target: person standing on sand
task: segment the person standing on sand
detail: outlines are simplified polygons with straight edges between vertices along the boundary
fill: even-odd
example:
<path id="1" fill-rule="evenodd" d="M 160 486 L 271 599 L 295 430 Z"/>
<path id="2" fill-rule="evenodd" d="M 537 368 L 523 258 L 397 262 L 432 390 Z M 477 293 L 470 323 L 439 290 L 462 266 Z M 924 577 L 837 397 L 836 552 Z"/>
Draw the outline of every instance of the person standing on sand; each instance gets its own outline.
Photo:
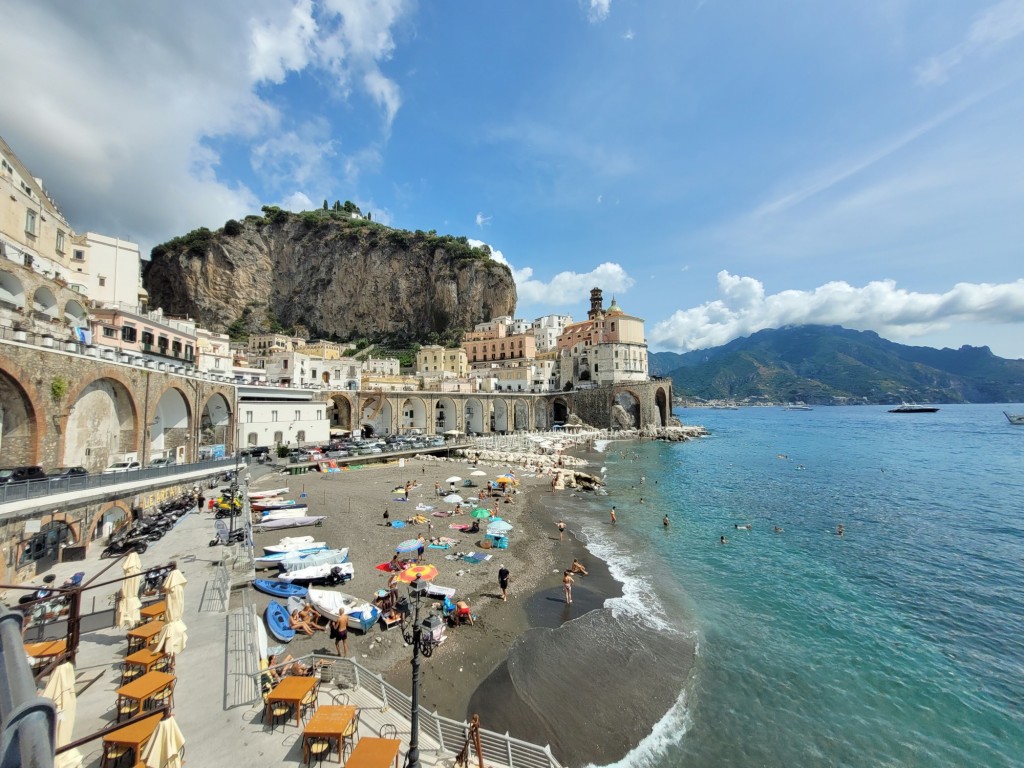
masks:
<path id="1" fill-rule="evenodd" d="M 570 570 L 565 570 L 563 574 L 563 588 L 565 596 L 565 600 L 566 604 L 572 604 L 572 586 L 574 583 Z"/>
<path id="2" fill-rule="evenodd" d="M 418 550 L 418 562 L 422 561 L 424 556 L 425 550 L 425 540 L 423 534 L 420 534 L 416 537 L 419 543 Z"/>
<path id="3" fill-rule="evenodd" d="M 558 520 L 557 526 L 559 533 L 559 540 L 561 541 L 563 540 L 564 532 L 566 525 L 563 520 Z"/>
<path id="4" fill-rule="evenodd" d="M 610 522 L 613 524 L 617 524 L 616 507 L 612 505 L 610 512 Z"/>
<path id="5" fill-rule="evenodd" d="M 498 580 L 502 595 L 502 600 L 507 602 L 507 591 L 510 581 L 510 572 L 504 564 L 500 566 L 498 574 Z"/>
<path id="6" fill-rule="evenodd" d="M 336 620 L 331 622 L 330 629 L 330 638 L 335 641 L 336 651 L 337 655 L 346 657 L 348 656 L 347 641 L 347 615 L 342 615 Z"/>

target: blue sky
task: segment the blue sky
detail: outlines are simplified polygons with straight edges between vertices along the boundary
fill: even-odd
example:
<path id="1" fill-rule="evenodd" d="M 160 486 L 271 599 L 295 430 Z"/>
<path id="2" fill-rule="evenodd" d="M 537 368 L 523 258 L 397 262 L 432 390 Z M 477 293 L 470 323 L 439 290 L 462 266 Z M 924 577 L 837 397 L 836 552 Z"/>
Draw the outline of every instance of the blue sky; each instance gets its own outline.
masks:
<path id="1" fill-rule="evenodd" d="M 562 311 L 581 318 L 594 285 L 645 321 L 650 349 L 682 351 L 716 345 L 763 328 L 816 321 L 872 330 L 899 342 L 934 346 L 989 345 L 999 355 L 1024 358 L 1024 0 L 973 3 L 914 0 L 767 3 L 750 0 L 523 0 L 513 3 L 328 0 L 215 0 L 141 4 L 128 0 L 82 4 L 8 0 L 0 64 L 9 76 L 0 110 L 0 132 L 45 183 L 75 227 L 133 238 L 145 247 L 198 226 L 216 227 L 271 202 L 296 210 L 349 198 L 389 225 L 466 235 L 495 248 L 516 274 L 521 318 Z"/>

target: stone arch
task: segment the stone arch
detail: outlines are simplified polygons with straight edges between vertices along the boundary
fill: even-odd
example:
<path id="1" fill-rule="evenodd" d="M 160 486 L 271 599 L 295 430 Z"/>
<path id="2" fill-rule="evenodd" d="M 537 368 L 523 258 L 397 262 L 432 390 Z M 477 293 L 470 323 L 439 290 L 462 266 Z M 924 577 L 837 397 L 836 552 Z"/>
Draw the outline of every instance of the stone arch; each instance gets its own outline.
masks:
<path id="1" fill-rule="evenodd" d="M 663 427 L 667 426 L 671 399 L 664 387 L 658 387 L 655 392 L 655 406 L 659 421 L 659 426 Z"/>
<path id="2" fill-rule="evenodd" d="M 161 393 L 147 418 L 149 437 L 148 449 L 150 458 L 166 455 L 177 458 L 179 448 L 185 448 L 186 457 L 191 436 L 192 410 L 186 393 L 175 385 L 169 384 Z"/>
<path id="3" fill-rule="evenodd" d="M 0 270 L 0 306 L 8 306 L 12 309 L 20 308 L 25 309 L 25 292 L 24 287 L 20 279 L 12 273 L 5 270 Z"/>
<path id="4" fill-rule="evenodd" d="M 432 410 L 432 431 L 436 434 L 442 434 L 447 431 L 454 430 L 464 431 L 459 416 L 459 410 L 451 397 L 444 396 L 437 399 Z"/>
<path id="5" fill-rule="evenodd" d="M 360 415 L 359 424 L 361 433 L 366 436 L 392 433 L 394 421 L 394 412 L 391 401 L 381 392 L 364 399 L 360 409 Z"/>
<path id="6" fill-rule="evenodd" d="M 344 430 L 352 430 L 352 423 L 353 405 L 351 401 L 347 396 L 335 394 L 330 397 L 328 408 L 329 422 L 331 427 Z"/>
<path id="7" fill-rule="evenodd" d="M 514 403 L 513 422 L 513 431 L 529 430 L 531 426 L 529 403 L 523 398 L 517 398 Z"/>
<path id="8" fill-rule="evenodd" d="M 58 304 L 54 293 L 46 286 L 39 286 L 33 294 L 32 305 L 33 311 L 45 316 L 50 319 L 59 319 L 58 310 Z"/>
<path id="9" fill-rule="evenodd" d="M 233 452 L 233 440 L 230 427 L 231 423 L 231 406 L 225 395 L 218 391 L 214 391 L 207 398 L 200 413 L 199 434 L 200 455 L 203 446 L 224 445 L 227 452 Z"/>
<path id="10" fill-rule="evenodd" d="M 45 429 L 43 402 L 36 388 L 20 367 L 5 361 L 5 369 L 0 369 L 0 453 L 3 465 L 36 465 L 40 458 L 40 448 Z"/>
<path id="11" fill-rule="evenodd" d="M 464 415 L 465 433 L 482 434 L 484 431 L 484 418 L 485 414 L 482 401 L 478 398 L 474 397 L 470 397 L 465 400 L 464 407 Z"/>
<path id="12" fill-rule="evenodd" d="M 568 401 L 563 397 L 556 397 L 551 401 L 552 425 L 557 424 L 563 424 L 567 421 L 571 411 Z"/>
<path id="13" fill-rule="evenodd" d="M 405 431 L 416 429 L 426 432 L 429 430 L 427 408 L 422 398 L 416 397 L 408 397 L 402 403 L 400 414 L 400 430 Z"/>
<path id="14" fill-rule="evenodd" d="M 103 523 L 107 521 L 113 522 L 115 531 L 119 526 L 121 521 L 131 520 L 131 509 L 122 501 L 118 500 L 104 503 L 93 517 L 83 543 L 87 546 L 102 535 Z"/>
<path id="15" fill-rule="evenodd" d="M 132 394 L 132 388 L 116 373 L 110 372 L 106 375 L 86 382 L 66 400 L 71 404 L 60 452 L 60 465 L 80 465 L 91 471 L 99 471 L 126 454 L 138 454 L 140 426 L 139 409 Z"/>
<path id="16" fill-rule="evenodd" d="M 508 407 L 505 401 L 500 398 L 495 398 L 492 402 L 492 408 L 490 416 L 490 431 L 504 433 L 509 431 L 509 418 Z"/>
<path id="17" fill-rule="evenodd" d="M 72 326 L 84 328 L 88 326 L 88 313 L 81 303 L 75 299 L 70 299 L 64 304 L 63 319 Z"/>
<path id="18" fill-rule="evenodd" d="M 81 541 L 81 533 L 79 523 L 66 513 L 54 512 L 43 516 L 40 520 L 40 532 L 30 535 L 25 535 L 17 544 L 14 563 L 18 567 L 29 564 L 22 562 L 27 550 L 38 546 L 49 539 L 52 547 L 47 547 L 49 553 L 33 560 L 37 573 L 47 569 L 53 564 L 59 560 L 60 550 L 64 543 L 74 544 Z"/>
<path id="19" fill-rule="evenodd" d="M 636 393 L 630 390 L 620 390 L 614 394 L 610 428 L 627 429 L 641 427 L 641 399 Z"/>

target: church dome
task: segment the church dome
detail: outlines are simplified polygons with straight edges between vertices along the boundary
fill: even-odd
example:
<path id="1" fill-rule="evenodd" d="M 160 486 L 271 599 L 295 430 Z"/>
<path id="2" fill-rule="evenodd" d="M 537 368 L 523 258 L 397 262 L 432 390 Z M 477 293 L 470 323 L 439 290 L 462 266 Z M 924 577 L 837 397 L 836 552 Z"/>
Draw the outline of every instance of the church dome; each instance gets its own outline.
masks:
<path id="1" fill-rule="evenodd" d="M 612 301 L 606 313 L 606 316 L 621 315 L 625 314 L 623 310 L 619 307 L 613 295 Z"/>

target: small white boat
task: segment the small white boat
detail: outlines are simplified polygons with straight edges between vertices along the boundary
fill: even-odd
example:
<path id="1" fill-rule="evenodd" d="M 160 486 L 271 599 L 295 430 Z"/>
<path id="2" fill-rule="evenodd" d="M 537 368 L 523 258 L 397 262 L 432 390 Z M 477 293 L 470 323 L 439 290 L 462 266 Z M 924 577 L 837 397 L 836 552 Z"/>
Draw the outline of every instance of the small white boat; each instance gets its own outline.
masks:
<path id="1" fill-rule="evenodd" d="M 798 401 L 796 402 L 791 402 L 785 406 L 785 410 L 796 411 L 809 411 L 814 409 L 802 401 Z"/>
<path id="2" fill-rule="evenodd" d="M 248 496 L 250 500 L 269 498 L 287 493 L 289 490 L 288 486 L 283 488 L 266 490 L 262 491 L 253 491 L 249 492 Z"/>
<path id="3" fill-rule="evenodd" d="M 309 555 L 315 554 L 319 552 L 327 551 L 325 546 L 324 548 L 295 550 L 288 552 L 281 552 L 263 555 L 254 558 L 254 565 L 257 569 L 264 568 L 276 568 L 280 566 L 285 559 L 290 557 L 304 554 Z"/>
<path id="4" fill-rule="evenodd" d="M 252 509 L 258 511 L 263 511 L 291 507 L 295 506 L 299 503 L 294 500 L 274 499 L 262 499 L 260 500 L 252 500 L 251 505 Z"/>
<path id="5" fill-rule="evenodd" d="M 302 550 L 318 551 L 327 548 L 326 542 L 320 541 L 314 541 L 312 536 L 306 536 L 294 538 L 284 538 L 277 544 L 263 546 L 265 554 L 285 553 L 285 554 Z"/>
<path id="6" fill-rule="evenodd" d="M 291 583 L 301 582 L 305 583 L 312 582 L 323 582 L 337 584 L 343 583 L 354 576 L 354 567 L 352 563 L 329 564 L 315 565 L 279 574 L 278 580 Z"/>
<path id="7" fill-rule="evenodd" d="M 379 609 L 370 602 L 336 591 L 310 588 L 307 594 L 307 599 L 316 611 L 328 619 L 336 620 L 343 615 L 348 616 L 348 627 L 365 632 L 370 628 L 380 615 Z"/>
<path id="8" fill-rule="evenodd" d="M 1003 413 L 1011 424 L 1018 425 L 1024 425 L 1024 414 L 1013 414 L 1009 412 L 1004 411 Z"/>
<path id="9" fill-rule="evenodd" d="M 278 562 L 282 570 L 290 571 L 316 565 L 332 565 L 344 563 L 348 558 L 349 548 L 340 549 L 324 549 L 312 552 L 302 550 L 285 554 Z"/>
<path id="10" fill-rule="evenodd" d="M 308 507 L 304 505 L 272 510 L 263 513 L 262 518 L 262 522 L 287 518 L 294 518 L 303 517 L 308 515 Z"/>
<path id="11" fill-rule="evenodd" d="M 309 517 L 289 518 L 284 518 L 268 520 L 265 519 L 258 523 L 254 524 L 254 528 L 259 531 L 277 530 L 281 529 L 297 527 L 314 526 L 320 525 L 326 518 L 326 516 L 307 516 Z"/>

